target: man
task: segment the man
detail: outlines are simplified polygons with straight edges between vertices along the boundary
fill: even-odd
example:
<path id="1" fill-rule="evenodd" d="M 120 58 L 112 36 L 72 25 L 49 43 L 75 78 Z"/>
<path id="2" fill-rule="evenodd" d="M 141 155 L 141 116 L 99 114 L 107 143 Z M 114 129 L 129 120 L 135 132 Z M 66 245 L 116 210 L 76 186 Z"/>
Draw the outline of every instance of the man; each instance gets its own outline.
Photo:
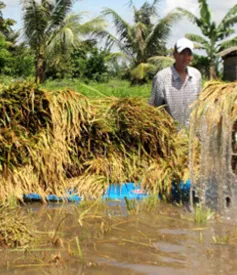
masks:
<path id="1" fill-rule="evenodd" d="M 196 69 L 188 66 L 193 59 L 192 52 L 194 47 L 193 42 L 185 38 L 181 38 L 175 43 L 174 50 L 174 56 L 175 62 L 173 66 L 164 69 L 158 72 L 153 79 L 151 96 L 149 101 L 149 105 L 150 104 L 157 107 L 158 106 L 164 105 L 169 114 L 177 121 L 182 125 L 189 127 L 189 119 L 191 111 L 189 107 L 191 103 L 192 103 L 196 100 L 198 95 L 201 91 L 202 84 L 200 72 Z"/>

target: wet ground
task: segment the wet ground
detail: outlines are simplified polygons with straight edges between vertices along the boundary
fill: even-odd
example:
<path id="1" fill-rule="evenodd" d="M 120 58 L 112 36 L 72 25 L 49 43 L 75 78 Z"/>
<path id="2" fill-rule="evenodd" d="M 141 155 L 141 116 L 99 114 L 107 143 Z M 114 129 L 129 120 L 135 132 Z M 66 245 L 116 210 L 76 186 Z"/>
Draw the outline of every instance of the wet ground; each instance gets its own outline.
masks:
<path id="1" fill-rule="evenodd" d="M 0 254 L 0 274 L 79 274 L 94 274 L 101 275 L 111 274 L 115 275 L 120 274 L 134 275 L 143 274 L 155 274 L 184 275 L 194 274 L 198 275 L 237 274 L 237 231 L 236 222 L 233 211 L 221 218 L 217 214 L 205 224 L 196 224 L 193 219 L 193 214 L 188 212 L 185 208 L 160 203 L 154 207 L 136 205 L 132 210 L 128 212 L 125 205 L 112 203 L 108 206 L 100 203 L 83 206 L 50 204 L 52 205 L 29 204 L 22 209 L 29 217 L 29 221 L 33 220 L 33 226 L 36 236 L 34 245 L 26 249 L 1 249 Z"/>

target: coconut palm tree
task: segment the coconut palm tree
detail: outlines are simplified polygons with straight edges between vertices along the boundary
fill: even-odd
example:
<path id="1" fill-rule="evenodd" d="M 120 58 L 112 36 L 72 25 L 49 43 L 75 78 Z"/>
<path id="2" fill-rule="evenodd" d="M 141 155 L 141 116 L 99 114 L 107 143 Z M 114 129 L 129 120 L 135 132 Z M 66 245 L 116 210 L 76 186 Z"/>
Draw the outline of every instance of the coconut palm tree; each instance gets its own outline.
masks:
<path id="1" fill-rule="evenodd" d="M 170 32 L 172 23 L 179 18 L 177 13 L 170 13 L 163 18 L 159 19 L 157 11 L 157 7 L 158 0 L 154 0 L 152 4 L 145 2 L 139 10 L 134 6 L 132 0 L 130 3 L 133 9 L 133 21 L 132 25 L 127 22 L 117 13 L 114 10 L 107 8 L 103 10 L 103 14 L 107 16 L 111 16 L 113 20 L 113 24 L 118 34 L 115 36 L 107 32 L 107 37 L 109 45 L 116 45 L 126 56 L 129 61 L 130 67 L 130 72 L 133 78 L 141 80 L 145 79 L 148 71 L 154 70 L 156 68 L 150 61 L 153 56 L 163 56 L 167 54 L 165 44 L 165 42 Z"/>
<path id="2" fill-rule="evenodd" d="M 79 45 L 81 39 L 80 35 L 102 30 L 104 26 L 104 20 L 98 17 L 83 24 L 80 24 L 81 14 L 71 14 L 73 2 L 72 0 L 43 0 L 39 1 L 35 0 L 31 0 L 24 2 L 23 8 L 24 34 L 27 42 L 33 50 L 35 55 L 36 82 L 41 82 L 44 78 L 45 73 L 50 56 L 50 62 L 56 62 L 59 58 L 57 51 L 63 50 L 64 54 L 68 55 L 72 52 L 73 48 Z M 55 56 L 55 60 L 51 59 Z"/>
<path id="3" fill-rule="evenodd" d="M 1 0 L 0 2 L 0 31 L 5 37 L 6 39 L 7 37 L 7 36 L 13 32 L 12 27 L 16 22 L 12 19 L 8 18 L 3 18 L 2 8 L 3 10 L 6 6 Z"/>
<path id="4" fill-rule="evenodd" d="M 74 49 L 79 50 L 84 50 L 85 45 L 89 45 L 96 44 L 95 37 L 100 35 L 101 31 L 103 30 L 106 25 L 105 21 L 101 17 L 97 17 L 84 23 L 81 23 L 86 12 L 82 12 L 77 14 L 72 13 L 68 14 L 65 18 L 64 23 L 60 30 L 56 33 L 54 38 L 50 44 L 47 49 L 46 56 L 47 62 L 51 68 L 60 66 L 68 68 L 67 72 L 68 74 L 72 67 L 72 62 L 71 57 Z M 64 65 L 69 64 L 69 67 Z"/>
<path id="5" fill-rule="evenodd" d="M 198 17 L 196 16 L 188 10 L 181 8 L 177 8 L 180 14 L 188 18 L 190 21 L 198 26 L 202 34 L 203 35 L 191 34 L 186 34 L 186 37 L 195 42 L 196 48 L 204 50 L 209 60 L 209 70 L 210 78 L 212 79 L 217 77 L 217 69 L 218 52 L 219 52 L 232 46 L 237 45 L 237 36 L 231 37 L 235 32 L 233 27 L 237 22 L 237 4 L 234 5 L 227 13 L 219 24 L 212 20 L 212 15 L 206 0 L 198 0 L 199 4 L 199 10 L 200 16 Z"/>

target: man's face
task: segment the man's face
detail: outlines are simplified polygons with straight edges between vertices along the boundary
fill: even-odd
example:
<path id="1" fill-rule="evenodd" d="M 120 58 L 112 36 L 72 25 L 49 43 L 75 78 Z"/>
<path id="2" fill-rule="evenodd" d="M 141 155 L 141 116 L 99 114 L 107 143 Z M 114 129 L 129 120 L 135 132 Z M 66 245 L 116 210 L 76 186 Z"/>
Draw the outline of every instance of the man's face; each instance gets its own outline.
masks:
<path id="1" fill-rule="evenodd" d="M 189 65 L 193 58 L 192 53 L 190 49 L 187 48 L 185 49 L 181 52 L 180 53 L 176 52 L 175 51 L 174 56 L 176 63 L 177 66 L 187 67 Z"/>

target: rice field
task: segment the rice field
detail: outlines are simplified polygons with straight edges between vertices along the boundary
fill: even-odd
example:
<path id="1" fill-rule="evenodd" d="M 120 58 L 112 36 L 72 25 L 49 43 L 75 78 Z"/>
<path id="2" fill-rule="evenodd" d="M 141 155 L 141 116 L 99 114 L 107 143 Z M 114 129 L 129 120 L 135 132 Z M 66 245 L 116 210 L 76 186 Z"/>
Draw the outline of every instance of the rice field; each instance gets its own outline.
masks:
<path id="1" fill-rule="evenodd" d="M 42 83 L 42 87 L 50 90 L 55 90 L 67 88 L 67 87 L 84 95 L 90 98 L 113 97 L 120 97 L 118 98 L 127 97 L 140 97 L 147 101 L 150 95 L 151 89 L 151 82 L 143 85 L 133 85 L 131 86 L 130 82 L 121 80 L 115 80 L 117 79 L 112 80 L 107 83 L 97 83 L 91 82 L 87 84 L 81 82 L 77 80 L 73 80 L 65 79 L 66 80 L 61 80 L 49 81 L 43 84 Z"/>
<path id="2" fill-rule="evenodd" d="M 233 138 L 231 126 L 235 125 L 236 118 L 235 101 L 236 88 L 235 84 L 212 83 L 204 89 L 199 101 L 195 103 L 193 115 L 197 124 L 193 123 L 191 145 L 187 131 L 177 131 L 177 124 L 166 112 L 163 108 L 155 108 L 148 105 L 147 101 L 150 91 L 147 86 L 131 87 L 134 96 L 127 95 L 130 87 L 126 87 L 125 83 L 119 87 L 110 86 L 106 89 L 103 84 L 95 86 L 81 85 L 75 91 L 68 85 L 58 88 L 54 82 L 39 87 L 29 82 L 16 82 L 10 85 L 2 86 L 0 92 L 0 176 L 1 180 L 0 191 L 0 205 L 18 205 L 24 194 L 37 192 L 44 199 L 48 194 L 64 195 L 67 188 L 73 188 L 86 202 L 88 198 L 98 199 L 107 189 L 110 183 L 139 182 L 144 189 L 155 195 L 159 194 L 165 201 L 170 200 L 170 193 L 172 181 L 178 184 L 190 177 L 189 170 L 190 166 L 189 157 L 191 157 L 191 175 L 193 182 L 198 178 L 203 152 L 207 153 L 206 148 L 200 147 L 199 141 L 196 136 L 200 137 L 199 128 L 206 116 L 207 130 L 201 138 L 201 142 L 205 137 L 206 132 L 211 133 L 214 128 L 230 130 L 229 135 Z M 4 230 L 0 233 L 2 237 L 2 246 L 23 246 L 32 241 L 32 233 L 25 224 L 24 218 L 15 219 L 10 209 L 2 207 L 0 211 L 0 221 Z M 210 213 L 200 210 L 196 215 L 195 220 L 203 222 Z M 136 203 L 127 203 L 127 209 L 132 213 L 137 214 Z M 212 163 L 209 158 L 205 167 L 207 174 L 211 172 Z M 217 142 L 223 141 L 221 133 L 216 131 Z M 234 150 L 233 139 L 228 139 L 229 145 Z M 25 241 L 20 243 L 21 235 Z M 80 252 L 79 246 L 77 242 L 78 254 Z M 215 109 L 214 114 L 211 108 Z"/>
<path id="3" fill-rule="evenodd" d="M 226 145 L 235 152 L 236 148 L 235 130 L 236 112 L 235 104 L 236 88 L 233 84 L 213 83 L 205 88 L 199 100 L 194 106 L 191 139 L 186 131 L 177 131 L 177 125 L 163 108 L 154 108 L 146 104 L 151 90 L 147 86 L 131 87 L 122 82 L 120 86 L 103 84 L 91 85 L 63 83 L 47 83 L 43 86 L 39 87 L 29 82 L 18 82 L 2 87 L 0 91 L 0 206 L 0 271 L 4 274 L 73 274 L 140 274 L 142 269 L 145 275 L 149 269 L 155 274 L 191 274 L 199 263 L 199 274 L 216 274 L 220 268 L 216 263 L 220 263 L 222 271 L 237 270 L 234 258 L 236 247 L 236 219 L 224 219 L 204 206 L 196 207 L 192 214 L 179 204 L 175 205 L 168 204 L 172 182 L 176 182 L 177 186 L 191 176 L 193 184 L 197 181 L 204 168 L 205 176 L 211 175 L 213 166 L 218 164 L 218 153 L 212 162 L 215 150 L 224 157 Z M 145 190 L 149 190 L 151 196 L 141 202 L 126 200 L 118 203 L 109 201 L 102 202 L 98 199 L 112 182 L 119 184 L 128 181 L 139 182 Z M 66 189 L 71 187 L 85 199 L 79 205 L 61 204 L 24 204 L 21 197 L 25 193 L 37 192 L 43 199 L 49 194 L 64 195 Z M 207 134 L 213 137 L 212 141 L 221 144 L 220 148 L 213 147 L 211 140 L 207 138 Z M 228 164 L 235 168 L 235 158 L 231 154 Z M 229 140 L 222 133 L 223 128 L 229 135 Z M 205 117 L 205 131 L 201 131 Z M 204 139 L 210 147 L 205 147 Z M 163 200 L 158 199 L 158 193 Z"/>
<path id="4" fill-rule="evenodd" d="M 152 273 L 153 274 L 187 274 L 194 273 L 198 275 L 206 274 L 217 275 L 220 267 L 224 274 L 235 274 L 236 268 L 236 240 L 237 234 L 235 220 L 231 222 L 201 208 L 194 213 L 190 213 L 179 207 L 159 201 L 155 204 L 150 200 L 138 203 L 132 208 L 120 203 L 85 202 L 79 205 L 59 204 L 42 205 L 38 204 L 27 205 L 23 207 L 14 209 L 0 209 L 1 240 L 0 255 L 0 273 L 5 275 L 16 274 L 24 275 L 29 274 L 96 274 L 135 275 Z"/>

